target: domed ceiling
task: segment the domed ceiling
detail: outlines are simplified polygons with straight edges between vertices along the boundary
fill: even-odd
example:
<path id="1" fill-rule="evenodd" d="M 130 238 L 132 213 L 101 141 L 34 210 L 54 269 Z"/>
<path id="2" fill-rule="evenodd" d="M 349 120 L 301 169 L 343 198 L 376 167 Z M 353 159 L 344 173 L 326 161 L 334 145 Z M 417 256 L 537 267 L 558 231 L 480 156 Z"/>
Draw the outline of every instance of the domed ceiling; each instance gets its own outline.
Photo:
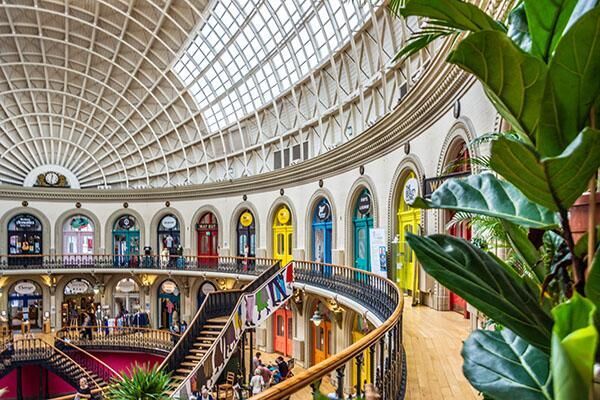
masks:
<path id="1" fill-rule="evenodd" d="M 407 74 L 392 61 L 404 27 L 389 15 L 381 1 L 216 0 L 31 0 L 0 3 L 0 183 L 24 186 L 67 186 L 77 188 L 127 188 L 164 187 L 220 181 L 274 170 L 321 154 L 355 136 L 394 107 Z"/>

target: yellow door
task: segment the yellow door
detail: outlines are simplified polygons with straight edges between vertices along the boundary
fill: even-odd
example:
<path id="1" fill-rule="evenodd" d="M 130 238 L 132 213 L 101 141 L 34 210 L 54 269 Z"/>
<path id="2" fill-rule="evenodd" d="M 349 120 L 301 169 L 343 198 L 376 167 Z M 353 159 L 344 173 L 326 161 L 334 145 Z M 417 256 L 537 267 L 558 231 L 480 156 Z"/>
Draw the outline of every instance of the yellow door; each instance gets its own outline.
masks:
<path id="1" fill-rule="evenodd" d="M 407 233 L 419 234 L 419 225 L 421 217 L 420 210 L 410 207 L 405 200 L 405 191 L 402 190 L 399 208 L 397 213 L 398 219 L 398 226 L 399 244 L 398 242 L 399 269 L 397 272 L 397 278 L 399 287 L 416 295 L 418 288 L 418 275 L 415 270 L 417 265 L 415 255 L 406 242 Z M 414 173 L 411 172 L 404 181 L 403 188 L 407 181 L 415 178 Z"/>
<path id="2" fill-rule="evenodd" d="M 278 211 L 276 215 L 273 227 L 273 254 L 275 259 L 281 260 L 282 267 L 292 260 L 292 247 L 293 229 L 291 215 L 289 210 L 286 206 L 282 206 Z"/>

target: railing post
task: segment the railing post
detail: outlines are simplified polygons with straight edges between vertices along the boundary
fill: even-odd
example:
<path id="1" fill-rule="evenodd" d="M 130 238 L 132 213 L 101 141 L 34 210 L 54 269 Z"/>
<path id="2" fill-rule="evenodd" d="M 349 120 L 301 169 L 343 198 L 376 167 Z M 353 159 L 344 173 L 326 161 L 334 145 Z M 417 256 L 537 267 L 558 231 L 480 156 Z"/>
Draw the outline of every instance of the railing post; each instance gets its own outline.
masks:
<path id="1" fill-rule="evenodd" d="M 370 367 L 370 371 L 369 382 L 373 384 L 375 383 L 375 345 L 373 345 L 369 347 L 370 360 L 369 361 Z"/>
<path id="2" fill-rule="evenodd" d="M 356 396 L 360 398 L 362 390 L 361 379 L 362 381 L 361 371 L 364 359 L 363 353 L 361 353 L 355 358 L 356 362 L 356 375 L 357 379 L 356 386 Z"/>
<path id="3" fill-rule="evenodd" d="M 337 370 L 336 368 L 337 387 L 336 391 L 337 399 L 343 399 L 344 397 L 344 379 L 345 365 L 340 366 Z"/>

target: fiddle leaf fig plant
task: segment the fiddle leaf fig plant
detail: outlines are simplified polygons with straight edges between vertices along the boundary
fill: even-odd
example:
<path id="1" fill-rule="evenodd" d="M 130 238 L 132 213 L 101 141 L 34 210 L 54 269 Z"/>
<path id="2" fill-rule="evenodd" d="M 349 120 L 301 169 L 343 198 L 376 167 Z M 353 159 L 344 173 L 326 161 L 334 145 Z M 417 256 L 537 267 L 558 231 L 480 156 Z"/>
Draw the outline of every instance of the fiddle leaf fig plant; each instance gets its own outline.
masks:
<path id="1" fill-rule="evenodd" d="M 463 372 L 472 385 L 483 393 L 485 398 L 502 399 L 588 400 L 592 387 L 594 363 L 598 358 L 598 333 L 600 325 L 600 256 L 597 239 L 597 228 L 591 223 L 589 232 L 577 242 L 572 232 L 569 210 L 588 188 L 594 187 L 600 163 L 600 131 L 596 125 L 600 112 L 600 0 L 518 0 L 505 19 L 498 21 L 474 5 L 460 0 L 390 0 L 390 9 L 400 17 L 421 17 L 420 30 L 412 36 L 398 54 L 398 58 L 410 58 L 439 38 L 450 38 L 455 42 L 446 61 L 477 77 L 496 110 L 510 126 L 510 131 L 494 135 L 491 142 L 488 171 L 472 176 L 447 180 L 427 199 L 417 197 L 412 206 L 427 209 L 442 209 L 500 220 L 514 258 L 509 262 L 464 240 L 444 235 L 418 236 L 409 234 L 407 240 L 426 272 L 493 320 L 499 330 L 473 332 L 463 345 Z M 590 238 L 596 238 L 592 246 L 586 246 Z"/>

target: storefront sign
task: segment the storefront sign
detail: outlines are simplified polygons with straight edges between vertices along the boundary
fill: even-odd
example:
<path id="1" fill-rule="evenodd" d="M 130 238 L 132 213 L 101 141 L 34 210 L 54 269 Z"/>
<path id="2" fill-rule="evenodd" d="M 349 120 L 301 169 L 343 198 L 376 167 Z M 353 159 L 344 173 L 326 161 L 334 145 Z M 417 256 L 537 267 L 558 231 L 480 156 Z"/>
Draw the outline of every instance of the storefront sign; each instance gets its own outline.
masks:
<path id="1" fill-rule="evenodd" d="M 26 229 L 24 230 L 30 229 L 36 226 L 38 221 L 34 218 L 30 216 L 19 216 L 14 222 L 16 227 L 22 229 Z"/>
<path id="2" fill-rule="evenodd" d="M 167 216 L 163 218 L 161 223 L 163 228 L 167 230 L 170 230 L 176 227 L 177 225 L 177 221 L 175 217 L 171 216 Z"/>
<path id="3" fill-rule="evenodd" d="M 208 294 L 216 291 L 216 287 L 211 283 L 210 282 L 206 282 L 204 283 L 203 283 L 200 289 L 201 293 L 204 295 L 208 295 Z"/>
<path id="4" fill-rule="evenodd" d="M 17 283 L 14 287 L 14 291 L 19 294 L 23 295 L 27 295 L 35 293 L 37 290 L 37 288 L 35 284 L 31 282 L 26 281 L 22 281 Z"/>
<path id="5" fill-rule="evenodd" d="M 118 283 L 116 288 L 118 292 L 127 293 L 128 293 L 132 292 L 136 290 L 136 283 L 132 280 L 128 279 L 124 279 L 126 280 L 123 280 Z"/>
<path id="6" fill-rule="evenodd" d="M 65 290 L 65 294 L 80 294 L 88 292 L 89 289 L 90 291 L 90 286 L 88 282 L 81 280 L 77 280 L 79 281 L 72 281 L 66 286 Z"/>
<path id="7" fill-rule="evenodd" d="M 371 197 L 368 193 L 364 193 L 359 197 L 358 202 L 358 211 L 362 214 L 368 214 L 371 210 Z"/>
<path id="8" fill-rule="evenodd" d="M 406 181 L 403 191 L 404 201 L 409 205 L 413 203 L 416 198 L 418 194 L 418 182 L 416 178 L 411 178 Z"/>
<path id="9" fill-rule="evenodd" d="M 331 215 L 331 210 L 330 205 L 326 202 L 322 203 L 317 206 L 317 216 L 319 220 L 324 221 L 329 219 Z"/>
<path id="10" fill-rule="evenodd" d="M 176 291 L 178 291 L 177 285 L 174 282 L 170 281 L 166 281 L 162 284 L 161 289 L 164 293 L 174 294 L 177 295 Z"/>
<path id="11" fill-rule="evenodd" d="M 387 276 L 387 251 L 386 232 L 384 228 L 371 228 L 369 231 L 369 236 L 371 264 L 372 271 L 383 276 Z"/>
<path id="12" fill-rule="evenodd" d="M 240 217 L 240 222 L 242 226 L 247 227 L 251 225 L 253 221 L 253 217 L 251 213 L 249 211 L 245 211 Z"/>
<path id="13" fill-rule="evenodd" d="M 71 221 L 71 227 L 75 230 L 80 230 L 85 228 L 89 225 L 89 221 L 86 217 L 80 216 L 76 216 L 78 217 L 74 217 Z"/>
<path id="14" fill-rule="evenodd" d="M 134 218 L 130 216 L 127 216 L 120 219 L 118 224 L 121 229 L 127 229 L 125 230 L 131 229 L 134 225 L 135 227 L 135 220 Z"/>
<path id="15" fill-rule="evenodd" d="M 432 193 L 436 190 L 447 180 L 451 178 L 462 178 L 470 175 L 470 173 L 465 173 L 461 172 L 461 173 L 452 174 L 431 178 L 425 178 L 423 182 L 423 198 L 431 198 Z"/>
<path id="16" fill-rule="evenodd" d="M 284 225 L 288 223 L 290 219 L 290 211 L 285 207 L 283 207 L 278 211 L 277 218 L 280 224 Z"/>

